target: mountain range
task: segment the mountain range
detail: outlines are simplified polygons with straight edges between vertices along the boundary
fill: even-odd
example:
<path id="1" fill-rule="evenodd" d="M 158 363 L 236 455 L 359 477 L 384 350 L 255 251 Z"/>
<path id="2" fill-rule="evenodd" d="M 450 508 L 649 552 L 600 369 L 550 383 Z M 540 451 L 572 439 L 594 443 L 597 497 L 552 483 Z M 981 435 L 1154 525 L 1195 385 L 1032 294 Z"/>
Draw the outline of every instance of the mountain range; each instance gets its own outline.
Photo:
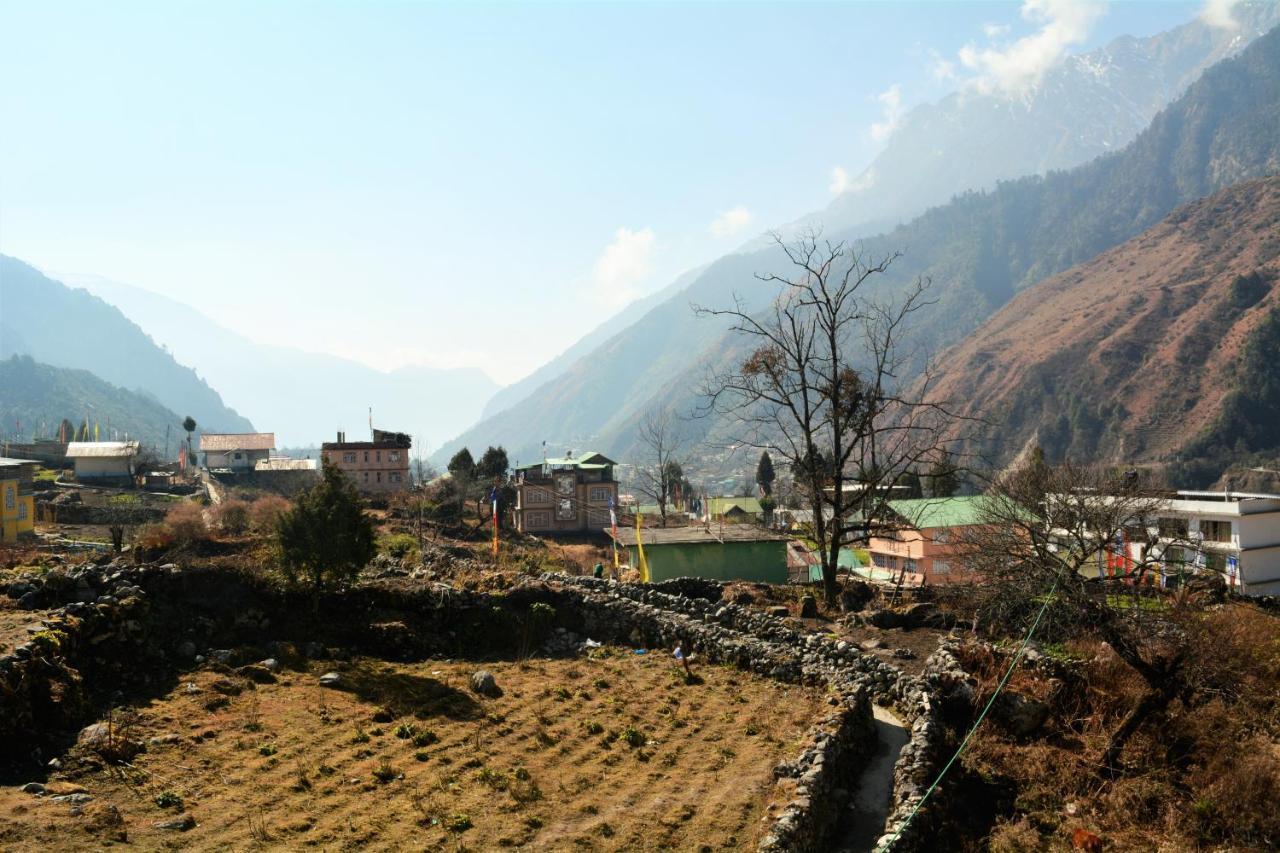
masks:
<path id="1" fill-rule="evenodd" d="M 1211 481 L 1231 462 L 1280 451 L 1280 382 L 1276 377 L 1280 347 L 1280 176 L 1237 184 L 1177 209 L 1154 227 L 1091 260 L 1021 291 L 964 341 L 943 355 L 932 389 L 936 399 L 953 401 L 960 414 L 989 421 L 984 443 L 970 449 L 1004 463 L 1039 445 L 1048 461 L 1072 460 L 1124 464 L 1157 463 L 1175 468 L 1178 480 L 1199 486 Z"/>
<path id="2" fill-rule="evenodd" d="M 990 192 L 967 192 L 889 232 L 858 242 L 870 257 L 906 252 L 870 292 L 889 299 L 918 277 L 930 278 L 936 306 L 915 325 L 909 345 L 936 353 L 964 338 L 1021 290 L 1130 239 L 1181 205 L 1237 182 L 1274 173 L 1280 161 L 1280 30 L 1273 30 L 1234 56 L 1211 67 L 1124 149 L 1071 170 L 1000 183 Z M 436 455 L 441 461 L 460 446 L 505 445 L 513 458 L 533 459 L 546 439 L 556 448 L 592 446 L 625 461 L 636 454 L 635 426 L 644 412 L 663 409 L 686 418 L 680 422 L 689 441 L 729 445 L 733 436 L 715 419 L 686 417 L 698 409 L 698 391 L 709 366 L 743 358 L 742 341 L 726 334 L 726 324 L 695 316 L 689 304 L 725 306 L 735 293 L 749 311 L 764 309 L 774 292 L 756 279 L 756 273 L 786 273 L 777 249 L 759 249 L 728 256 L 711 264 L 685 288 L 538 389 L 531 397 L 470 429 Z M 858 239 L 857 229 L 827 230 L 832 239 Z"/>
<path id="3" fill-rule="evenodd" d="M 145 392 L 131 391 L 108 383 L 86 370 L 55 367 L 37 362 L 29 356 L 15 355 L 0 361 L 0 409 L 5 419 L 5 433 L 12 427 L 14 438 L 30 438 L 33 434 L 56 438 L 62 419 L 69 420 L 76 429 L 87 421 L 91 431 L 96 424 L 104 441 L 114 437 L 136 439 L 160 452 L 168 445 L 170 457 L 177 458 L 180 440 L 186 438 L 181 429 L 182 417 Z"/>
<path id="4" fill-rule="evenodd" d="M 180 363 L 199 366 L 203 375 L 239 410 L 248 413 L 263 431 L 275 431 L 278 447 L 313 446 L 343 428 L 355 439 L 371 414 L 377 426 L 411 434 L 417 443 L 438 444 L 476 420 L 498 386 L 482 371 L 472 368 L 445 369 L 406 367 L 384 372 L 347 358 L 258 343 L 223 327 L 190 306 L 147 290 L 89 275 L 67 275 L 62 277 L 116 305 L 124 314 L 150 331 Z"/>
<path id="5" fill-rule="evenodd" d="M 190 367 L 184 367 L 116 307 L 83 290 L 70 288 L 17 259 L 0 254 L 0 359 L 23 354 L 47 365 L 91 371 L 96 377 L 116 386 L 137 391 L 182 416 L 192 415 L 204 431 L 246 432 L 254 429 L 250 421 L 225 404 L 217 392 Z M 0 384 L 0 412 L 9 404 L 9 390 Z"/>

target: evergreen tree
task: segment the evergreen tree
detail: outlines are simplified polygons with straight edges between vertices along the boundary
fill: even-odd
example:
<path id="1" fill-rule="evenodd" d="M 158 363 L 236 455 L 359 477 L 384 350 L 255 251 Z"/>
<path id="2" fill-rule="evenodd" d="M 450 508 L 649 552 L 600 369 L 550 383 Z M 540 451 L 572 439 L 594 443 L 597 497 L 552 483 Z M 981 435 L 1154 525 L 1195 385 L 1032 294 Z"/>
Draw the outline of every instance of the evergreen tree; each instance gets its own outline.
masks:
<path id="1" fill-rule="evenodd" d="M 772 494 L 772 487 L 776 476 L 771 458 L 768 451 L 762 451 L 756 470 L 756 481 L 765 497 L 770 497 Z"/>
<path id="2" fill-rule="evenodd" d="M 930 498 L 952 497 L 958 490 L 960 484 L 956 466 L 949 453 L 944 448 L 930 468 L 928 475 L 930 490 Z"/>
<path id="3" fill-rule="evenodd" d="M 353 580 L 376 553 L 374 523 L 367 514 L 354 484 L 335 467 L 325 463 L 322 481 L 299 495 L 293 508 L 279 517 L 276 530 L 282 568 L 287 579 L 310 589 L 317 605 L 320 592 L 326 588 Z"/>
<path id="4" fill-rule="evenodd" d="M 476 466 L 473 458 L 468 448 L 464 447 L 456 453 L 449 461 L 447 465 L 448 472 L 457 480 L 472 481 L 476 474 Z"/>
<path id="5" fill-rule="evenodd" d="M 906 473 L 901 484 L 906 487 L 906 498 L 911 499 L 923 498 L 923 486 L 921 478 L 917 470 L 913 469 Z"/>
<path id="6" fill-rule="evenodd" d="M 506 479 L 509 466 L 508 456 L 504 448 L 489 446 L 474 467 L 475 477 L 487 485 L 493 485 Z"/>
<path id="7" fill-rule="evenodd" d="M 197 427 L 197 421 L 189 415 L 184 418 L 182 425 L 183 430 L 187 433 L 187 454 L 188 464 L 193 466 L 197 464 L 197 459 L 193 444 L 192 436 Z"/>

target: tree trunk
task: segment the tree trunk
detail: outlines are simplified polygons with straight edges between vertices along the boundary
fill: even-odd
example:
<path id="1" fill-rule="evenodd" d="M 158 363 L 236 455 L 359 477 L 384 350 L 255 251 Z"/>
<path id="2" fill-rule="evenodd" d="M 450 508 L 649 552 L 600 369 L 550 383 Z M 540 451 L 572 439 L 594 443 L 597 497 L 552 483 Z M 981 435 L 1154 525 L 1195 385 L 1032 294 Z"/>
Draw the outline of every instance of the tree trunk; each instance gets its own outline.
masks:
<path id="1" fill-rule="evenodd" d="M 1105 771 L 1114 775 L 1118 772 L 1118 762 L 1122 751 L 1127 742 L 1141 727 L 1150 716 L 1165 709 L 1171 698 L 1170 692 L 1166 690 L 1149 690 L 1126 716 L 1119 727 L 1112 735 L 1101 759 L 1101 766 Z"/>

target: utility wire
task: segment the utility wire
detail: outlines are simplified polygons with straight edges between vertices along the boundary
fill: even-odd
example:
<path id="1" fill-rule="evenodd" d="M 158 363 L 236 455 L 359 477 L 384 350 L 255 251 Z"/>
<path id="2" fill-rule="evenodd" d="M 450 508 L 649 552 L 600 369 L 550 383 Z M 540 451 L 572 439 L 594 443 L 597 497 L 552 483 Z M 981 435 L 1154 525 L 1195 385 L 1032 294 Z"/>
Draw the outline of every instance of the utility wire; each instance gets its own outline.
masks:
<path id="1" fill-rule="evenodd" d="M 995 701 L 1006 685 L 1014 670 L 1024 655 L 1028 645 L 1056 591 L 1057 583 L 1056 578 L 1023 641 L 996 689 L 979 716 L 951 758 L 905 820 L 888 840 L 875 848 L 875 853 L 887 853 L 911 823 L 924 804 L 934 792 L 953 765 L 965 750 L 979 727 L 993 706 Z"/>

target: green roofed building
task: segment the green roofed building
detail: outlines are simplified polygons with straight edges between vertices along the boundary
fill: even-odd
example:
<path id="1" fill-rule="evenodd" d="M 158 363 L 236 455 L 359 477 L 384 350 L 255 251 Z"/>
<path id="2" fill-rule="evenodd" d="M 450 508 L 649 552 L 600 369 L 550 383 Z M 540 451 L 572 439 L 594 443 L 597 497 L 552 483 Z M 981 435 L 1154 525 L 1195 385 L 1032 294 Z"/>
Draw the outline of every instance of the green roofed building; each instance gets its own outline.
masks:
<path id="1" fill-rule="evenodd" d="M 610 523 L 609 508 L 618 498 L 618 483 L 614 476 L 614 461 L 597 452 L 591 451 L 574 455 L 571 451 L 562 457 L 518 468 L 515 473 L 517 503 L 513 511 L 516 528 L 522 532 L 542 534 L 594 532 Z"/>
<path id="2" fill-rule="evenodd" d="M 759 499 L 752 497 L 716 497 L 708 499 L 708 507 L 710 515 L 713 519 L 722 519 L 731 522 L 756 522 L 761 520 L 764 514 Z"/>
<path id="3" fill-rule="evenodd" d="M 972 579 L 956 559 L 956 538 L 958 530 L 984 523 L 984 504 L 988 499 L 983 496 L 890 500 L 888 506 L 898 527 L 891 535 L 872 536 L 867 548 L 872 564 L 859 572 L 872 579 L 910 585 L 943 584 Z"/>
<path id="4" fill-rule="evenodd" d="M 655 582 L 680 577 L 699 577 L 730 581 L 736 580 L 782 584 L 788 581 L 787 538 L 750 527 L 730 525 L 721 530 L 717 525 L 674 528 L 642 528 L 638 534 L 635 528 L 618 528 L 617 545 L 625 549 L 629 566 L 641 570 L 640 551 L 642 547 L 649 572 L 646 581 Z"/>

